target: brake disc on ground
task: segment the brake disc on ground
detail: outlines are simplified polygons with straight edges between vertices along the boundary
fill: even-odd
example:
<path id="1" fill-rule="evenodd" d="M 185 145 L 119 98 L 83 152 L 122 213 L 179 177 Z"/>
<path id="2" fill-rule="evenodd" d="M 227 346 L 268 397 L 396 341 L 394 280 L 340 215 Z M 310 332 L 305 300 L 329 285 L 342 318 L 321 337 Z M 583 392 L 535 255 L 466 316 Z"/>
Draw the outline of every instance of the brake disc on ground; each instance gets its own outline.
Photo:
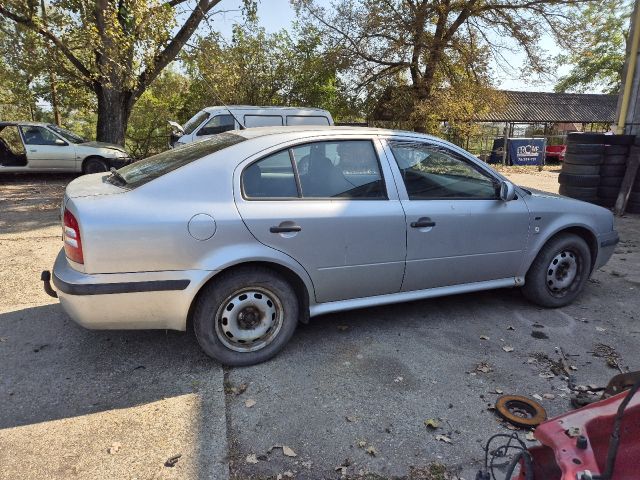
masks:
<path id="1" fill-rule="evenodd" d="M 526 397 L 517 395 L 505 395 L 498 398 L 495 405 L 496 411 L 501 417 L 514 425 L 527 428 L 536 426 L 543 422 L 547 419 L 547 415 L 545 409 L 536 401 Z"/>

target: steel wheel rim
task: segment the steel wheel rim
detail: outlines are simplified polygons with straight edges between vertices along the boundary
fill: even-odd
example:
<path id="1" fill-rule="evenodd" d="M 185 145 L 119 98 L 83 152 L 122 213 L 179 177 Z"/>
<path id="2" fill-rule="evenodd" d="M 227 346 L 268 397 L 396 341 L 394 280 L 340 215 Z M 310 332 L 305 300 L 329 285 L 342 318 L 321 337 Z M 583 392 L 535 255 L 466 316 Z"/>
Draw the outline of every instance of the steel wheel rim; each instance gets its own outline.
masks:
<path id="1" fill-rule="evenodd" d="M 580 276 L 581 266 L 581 259 L 579 255 L 571 250 L 567 249 L 560 252 L 554 256 L 547 269 L 546 282 L 547 288 L 552 295 L 558 297 L 562 297 L 566 295 Z"/>
<path id="2" fill-rule="evenodd" d="M 215 320 L 215 331 L 218 338 L 227 348 L 239 352 L 253 352 L 266 347 L 276 338 L 282 326 L 284 313 L 281 301 L 276 294 L 266 288 L 258 287 L 247 287 L 234 292 L 222 302 L 216 313 Z"/>

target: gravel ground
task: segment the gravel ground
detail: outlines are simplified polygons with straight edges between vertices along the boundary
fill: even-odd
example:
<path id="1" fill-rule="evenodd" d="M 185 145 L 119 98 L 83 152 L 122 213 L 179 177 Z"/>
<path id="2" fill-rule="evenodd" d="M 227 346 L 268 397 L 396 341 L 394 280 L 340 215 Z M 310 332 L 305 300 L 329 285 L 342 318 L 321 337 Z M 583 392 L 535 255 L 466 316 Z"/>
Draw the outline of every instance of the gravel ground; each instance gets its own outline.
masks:
<path id="1" fill-rule="evenodd" d="M 39 272 L 50 267 L 60 246 L 58 208 L 64 186 L 73 176 L 0 176 L 0 414 L 0 479 L 117 478 L 275 478 L 279 475 L 304 479 L 349 477 L 386 478 L 409 475 L 413 478 L 446 478 L 432 465 L 441 464 L 462 478 L 473 479 L 483 453 L 483 444 L 492 433 L 511 432 L 487 408 L 502 393 L 549 395 L 542 402 L 551 416 L 570 409 L 564 381 L 558 377 L 544 378 L 550 367 L 543 357 L 558 359 L 556 348 L 561 346 L 575 366 L 580 384 L 604 384 L 617 372 L 593 354 L 596 343 L 615 347 L 622 365 L 636 370 L 639 363 L 640 216 L 627 216 L 617 220 L 622 239 L 611 262 L 595 273 L 578 302 L 560 310 L 544 310 L 526 303 L 516 289 L 486 292 L 322 316 L 300 327 L 288 347 L 274 360 L 254 367 L 224 369 L 202 354 L 190 332 L 95 332 L 82 329 L 68 319 L 56 301 L 42 293 Z M 557 171 L 548 166 L 542 173 L 534 169 L 502 170 L 518 184 L 557 192 Z M 431 418 L 438 420 L 438 429 L 428 429 L 423 422 Z"/>

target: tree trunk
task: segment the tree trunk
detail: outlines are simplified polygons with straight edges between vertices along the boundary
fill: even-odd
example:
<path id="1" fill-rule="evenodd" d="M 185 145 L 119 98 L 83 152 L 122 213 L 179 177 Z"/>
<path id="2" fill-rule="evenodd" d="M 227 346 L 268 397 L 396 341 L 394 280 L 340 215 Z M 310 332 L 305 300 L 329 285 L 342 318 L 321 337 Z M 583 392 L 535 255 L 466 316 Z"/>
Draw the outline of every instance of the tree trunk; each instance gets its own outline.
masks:
<path id="1" fill-rule="evenodd" d="M 129 118 L 133 105 L 131 92 L 116 89 L 103 86 L 96 86 L 96 92 L 98 107 L 98 114 L 96 134 L 97 141 L 112 143 L 124 146 L 125 137 Z"/>
<path id="2" fill-rule="evenodd" d="M 50 79 L 50 84 L 51 102 L 54 118 L 54 123 L 59 126 L 61 126 L 61 118 L 59 108 L 58 96 L 57 89 L 57 80 L 55 72 L 51 69 L 49 73 Z"/>

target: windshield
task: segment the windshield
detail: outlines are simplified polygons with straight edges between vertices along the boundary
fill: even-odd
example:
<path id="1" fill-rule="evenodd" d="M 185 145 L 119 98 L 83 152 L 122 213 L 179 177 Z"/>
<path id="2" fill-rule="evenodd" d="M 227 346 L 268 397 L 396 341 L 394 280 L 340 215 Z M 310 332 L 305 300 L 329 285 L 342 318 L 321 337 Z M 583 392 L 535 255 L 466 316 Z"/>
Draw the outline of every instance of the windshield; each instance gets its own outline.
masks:
<path id="1" fill-rule="evenodd" d="M 66 140 L 72 143 L 78 144 L 79 143 L 84 143 L 88 141 L 80 136 L 70 131 L 57 126 L 58 125 L 50 124 L 49 123 L 48 128 L 52 130 L 56 133 L 61 136 Z"/>
<path id="2" fill-rule="evenodd" d="M 118 170 L 118 175 L 107 178 L 112 183 L 130 188 L 135 188 L 203 157 L 234 145 L 246 140 L 244 137 L 230 133 L 222 133 L 200 141 L 191 143 L 161 153 L 133 163 Z"/>
<path id="3" fill-rule="evenodd" d="M 204 121 L 209 118 L 209 113 L 205 112 L 206 111 L 201 111 L 192 117 L 184 126 L 184 134 L 191 134 L 195 129 L 197 127 Z"/>

